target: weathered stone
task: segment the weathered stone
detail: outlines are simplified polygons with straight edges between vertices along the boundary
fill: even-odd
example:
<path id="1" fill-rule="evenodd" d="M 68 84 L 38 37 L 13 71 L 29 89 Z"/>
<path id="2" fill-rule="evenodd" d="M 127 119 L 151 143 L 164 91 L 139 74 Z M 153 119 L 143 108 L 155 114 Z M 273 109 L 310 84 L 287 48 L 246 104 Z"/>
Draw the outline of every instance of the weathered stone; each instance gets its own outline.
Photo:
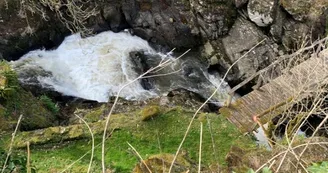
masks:
<path id="1" fill-rule="evenodd" d="M 109 26 L 109 29 L 115 32 L 118 32 L 126 28 L 128 28 L 128 25 L 126 21 L 123 13 L 121 7 L 121 5 L 122 4 L 113 2 L 109 5 L 104 5 L 101 9 L 102 15 L 106 21 Z"/>
<path id="2" fill-rule="evenodd" d="M 274 43 L 266 36 L 255 26 L 250 22 L 241 18 L 237 19 L 237 20 L 227 36 L 222 39 L 223 45 L 229 59 L 227 63 L 231 64 L 238 60 L 235 70 L 234 77 L 230 77 L 236 80 L 243 80 L 252 75 L 259 70 L 263 68 L 272 62 L 275 58 L 274 47 Z M 251 49 L 265 38 L 265 41 L 261 44 L 256 47 L 249 53 L 242 58 L 241 58 L 245 53 Z"/>
<path id="3" fill-rule="evenodd" d="M 49 48 L 61 42 L 64 37 L 68 32 L 65 28 L 63 24 L 52 15 L 54 14 L 47 13 L 51 19 L 51 22 L 48 22 L 42 19 L 42 17 L 36 14 L 32 15 L 28 10 L 22 11 L 23 6 L 19 5 L 21 1 L 17 0 L 8 1 L 8 9 L 2 2 L 0 5 L 0 18 L 1 22 L 0 29 L 0 37 L 2 41 L 0 41 L 0 51 L 5 59 L 9 60 L 16 59 L 30 49 L 38 47 L 42 47 Z M 44 10 L 42 6 L 39 7 Z M 25 12 L 27 14 L 21 14 Z"/>
<path id="4" fill-rule="evenodd" d="M 194 15 L 196 16 L 196 21 L 199 26 L 199 30 L 201 33 L 203 38 L 212 39 L 216 39 L 220 36 L 227 34 L 229 30 L 233 23 L 234 23 L 236 14 L 236 10 L 234 7 L 233 1 L 229 0 L 212 1 L 210 0 L 194 0 L 192 1 L 191 2 L 191 8 L 195 11 Z"/>
<path id="5" fill-rule="evenodd" d="M 277 5 L 276 0 L 250 0 L 247 7 L 248 15 L 251 21 L 252 21 L 258 25 L 258 26 L 263 27 L 270 25 L 274 20 L 274 16 Z"/>
<path id="6" fill-rule="evenodd" d="M 286 20 L 286 15 L 282 10 L 281 8 L 278 8 L 276 11 L 274 22 L 270 27 L 270 32 L 273 38 L 276 42 L 281 42 L 282 37 L 284 29 L 284 26 L 287 19 Z"/>
<path id="7" fill-rule="evenodd" d="M 249 1 L 247 0 L 234 0 L 235 6 L 238 8 L 242 7 L 244 5 Z"/>
<path id="8" fill-rule="evenodd" d="M 283 8 L 289 13 L 293 16 L 294 19 L 301 21 L 308 20 L 312 21 L 316 21 L 328 7 L 328 1 L 324 0 L 280 0 L 280 3 Z"/>
<path id="9" fill-rule="evenodd" d="M 287 50 L 292 50 L 300 48 L 300 46 L 305 39 L 307 38 L 310 31 L 310 27 L 307 25 L 298 21 L 292 20 L 286 20 L 284 26 L 284 30 L 282 38 L 282 44 L 285 48 Z"/>
<path id="10" fill-rule="evenodd" d="M 185 20 L 185 16 L 180 15 L 179 11 L 173 6 L 171 4 L 164 1 L 157 0 L 153 1 L 149 0 L 144 1 L 128 0 L 123 2 L 122 8 L 127 22 L 132 27 L 135 34 L 153 43 L 179 48 L 184 47 L 192 47 L 199 44 L 197 40 L 197 35 L 192 34 L 187 20 Z"/>

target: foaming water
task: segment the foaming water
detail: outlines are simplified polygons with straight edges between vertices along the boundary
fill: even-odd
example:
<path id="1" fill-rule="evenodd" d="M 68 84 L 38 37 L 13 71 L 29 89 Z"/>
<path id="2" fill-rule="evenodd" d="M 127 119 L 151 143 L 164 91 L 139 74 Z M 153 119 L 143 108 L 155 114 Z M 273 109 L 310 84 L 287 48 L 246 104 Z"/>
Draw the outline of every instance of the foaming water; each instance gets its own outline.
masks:
<path id="1" fill-rule="evenodd" d="M 122 86 L 138 76 L 131 68 L 131 63 L 129 59 L 129 52 L 133 51 L 142 50 L 148 53 L 152 54 L 156 53 L 149 45 L 146 41 L 138 37 L 125 33 L 104 32 L 92 37 L 82 38 L 77 34 L 66 37 L 62 44 L 55 50 L 50 51 L 40 50 L 32 51 L 22 57 L 17 61 L 12 62 L 13 67 L 19 72 L 23 73 L 27 71 L 34 71 L 40 68 L 47 72 L 51 72 L 51 75 L 39 75 L 37 79 L 43 87 L 49 87 L 63 94 L 101 102 L 107 102 L 109 96 L 115 95 Z M 138 82 L 134 82 L 122 91 L 121 96 L 132 100 L 141 97 L 146 98 L 155 96 L 157 94 L 150 91 L 144 90 Z M 25 78 L 23 82 L 36 82 Z"/>
<path id="2" fill-rule="evenodd" d="M 109 31 L 87 38 L 82 38 L 77 34 L 66 37 L 62 44 L 55 50 L 48 51 L 44 50 L 37 50 L 29 52 L 18 60 L 11 62 L 13 67 L 18 73 L 21 82 L 28 85 L 42 85 L 42 87 L 51 89 L 67 95 L 102 102 L 107 102 L 110 96 L 115 96 L 121 87 L 133 80 L 140 75 L 140 67 L 136 67 L 135 60 L 131 60 L 130 53 L 134 51 L 141 51 L 145 55 L 150 55 L 150 61 L 159 62 L 168 56 L 157 52 L 151 48 L 147 41 L 125 32 L 115 33 Z M 174 89 L 183 88 L 196 92 L 207 98 L 221 80 L 218 76 L 213 77 L 208 74 L 204 74 L 207 69 L 204 67 L 200 68 L 201 64 L 191 59 L 185 61 L 178 61 L 167 68 L 168 72 L 182 68 L 181 72 L 169 76 L 157 77 L 154 79 L 152 84 L 153 88 L 147 90 L 142 86 L 140 81 L 132 83 L 122 90 L 120 96 L 130 100 L 141 100 L 157 96 Z M 226 98 L 228 87 L 225 82 L 216 98 L 220 102 Z"/>

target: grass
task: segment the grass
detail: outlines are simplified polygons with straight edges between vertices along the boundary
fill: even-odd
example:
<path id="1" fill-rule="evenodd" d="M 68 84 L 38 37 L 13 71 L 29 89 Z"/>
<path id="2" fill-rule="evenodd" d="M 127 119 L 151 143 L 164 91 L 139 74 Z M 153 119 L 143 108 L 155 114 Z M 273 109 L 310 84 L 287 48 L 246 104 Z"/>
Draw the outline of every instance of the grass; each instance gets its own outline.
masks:
<path id="1" fill-rule="evenodd" d="M 180 109 L 173 109 L 158 116 L 148 121 L 141 121 L 137 124 L 133 124 L 115 131 L 112 135 L 106 142 L 107 151 L 106 154 L 106 163 L 110 168 L 122 173 L 131 171 L 138 162 L 137 157 L 129 147 L 128 142 L 137 150 L 144 159 L 148 158 L 150 155 L 162 153 L 174 153 L 179 145 L 184 134 L 187 126 L 193 114 L 192 112 L 187 112 Z M 252 146 L 253 142 L 251 139 L 239 133 L 235 127 L 221 116 L 214 114 L 200 114 L 199 118 L 204 124 L 202 150 L 202 166 L 208 166 L 213 163 L 220 163 L 220 165 L 225 165 L 225 157 L 232 145 L 248 144 Z M 88 139 L 69 142 L 66 142 L 60 145 L 52 145 L 35 147 L 31 149 L 32 165 L 36 168 L 37 172 L 56 172 L 61 171 L 67 167 L 73 162 L 77 161 L 75 165 L 66 172 L 86 172 L 89 161 L 90 153 L 78 161 L 77 160 L 91 149 L 91 141 Z M 195 121 L 187 138 L 182 148 L 183 151 L 187 151 L 189 158 L 197 163 L 198 156 L 200 125 L 200 121 Z M 101 172 L 101 146 L 96 147 L 93 168 L 92 172 Z M 101 143 L 101 137 L 97 136 L 95 141 L 96 145 Z M 210 130 L 215 141 L 215 150 L 213 147 Z M 211 131 L 209 128 L 211 125 Z"/>

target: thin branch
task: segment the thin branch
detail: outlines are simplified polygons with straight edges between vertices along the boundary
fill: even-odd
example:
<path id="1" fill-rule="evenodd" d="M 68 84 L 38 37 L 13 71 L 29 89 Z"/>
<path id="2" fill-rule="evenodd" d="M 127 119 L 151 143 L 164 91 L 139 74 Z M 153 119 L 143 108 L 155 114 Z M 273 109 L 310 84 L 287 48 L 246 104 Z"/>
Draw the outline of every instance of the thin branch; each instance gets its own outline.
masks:
<path id="1" fill-rule="evenodd" d="M 135 148 L 128 142 L 127 143 L 137 155 L 141 161 L 145 166 L 147 169 L 149 173 L 153 173 L 152 172 L 148 166 L 145 162 L 144 160 Z"/>
<path id="2" fill-rule="evenodd" d="M 202 152 L 202 144 L 203 130 L 203 124 L 201 121 L 200 128 L 200 139 L 199 154 L 199 158 L 198 169 L 198 173 L 202 172 L 201 171 L 201 166 Z"/>
<path id="3" fill-rule="evenodd" d="M 194 114 L 187 128 L 183 138 L 177 150 L 170 166 L 169 173 L 171 173 L 173 166 L 175 162 L 183 144 L 191 128 L 191 126 L 196 116 L 199 112 L 212 98 L 220 88 L 227 76 L 230 71 L 234 65 L 235 65 L 243 58 L 249 53 L 267 39 L 264 39 L 258 43 L 249 50 L 242 56 L 235 61 L 227 70 L 221 81 L 218 86 L 212 94 L 197 110 Z"/>
<path id="4" fill-rule="evenodd" d="M 89 125 L 83 118 L 76 114 L 73 114 L 80 119 L 87 127 L 90 133 L 92 142 L 92 146 L 90 160 L 88 168 L 87 173 L 90 173 L 93 161 L 94 154 L 95 144 L 94 134 L 93 134 L 92 130 Z"/>
<path id="5" fill-rule="evenodd" d="M 104 129 L 102 140 L 102 154 L 101 152 L 102 158 L 102 172 L 104 173 L 106 172 L 105 161 L 105 143 L 107 130 L 109 125 L 109 121 L 114 109 L 115 108 L 119 98 L 120 94 L 124 88 L 133 83 L 137 81 L 148 74 L 154 72 L 158 71 L 168 66 L 173 63 L 172 59 L 167 59 L 156 66 L 151 68 L 144 73 L 142 74 L 138 77 L 124 85 L 120 88 L 116 96 L 113 104 L 106 118 L 106 123 Z M 179 59 L 180 58 L 188 52 L 190 51 L 190 49 L 188 50 L 177 58 L 175 59 Z"/>
<path id="6" fill-rule="evenodd" d="M 18 130 L 20 124 L 23 116 L 22 113 L 19 117 L 19 118 L 14 131 L 12 134 L 11 142 L 10 143 L 9 150 L 7 154 L 7 156 L 3 165 L 1 173 L 4 173 L 5 171 L 6 165 L 12 152 L 12 148 L 14 141 L 14 139 Z"/>

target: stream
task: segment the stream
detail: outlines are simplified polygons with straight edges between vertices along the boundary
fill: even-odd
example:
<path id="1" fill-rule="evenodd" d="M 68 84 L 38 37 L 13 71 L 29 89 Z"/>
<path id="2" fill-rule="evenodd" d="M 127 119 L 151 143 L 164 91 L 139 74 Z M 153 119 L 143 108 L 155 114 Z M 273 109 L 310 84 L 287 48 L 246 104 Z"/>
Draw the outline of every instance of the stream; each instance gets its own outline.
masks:
<path id="1" fill-rule="evenodd" d="M 227 93 L 230 88 L 226 82 L 223 82 L 219 74 L 208 74 L 206 65 L 199 60 L 200 59 L 196 54 L 192 53 L 187 54 L 178 59 L 174 56 L 172 52 L 157 52 L 144 40 L 127 32 L 116 33 L 108 31 L 90 37 L 84 38 L 77 34 L 66 37 L 59 47 L 53 50 L 42 50 L 42 49 L 31 51 L 20 58 L 19 60 L 11 62 L 12 67 L 17 71 L 20 82 L 26 85 L 36 85 L 62 93 L 64 95 L 77 97 L 100 102 L 107 102 L 109 97 L 117 95 L 121 87 L 132 81 L 147 70 L 166 60 L 173 61 L 170 65 L 166 67 L 149 74 L 149 78 L 144 78 L 130 84 L 122 90 L 119 96 L 129 100 L 142 100 L 155 97 L 166 94 L 170 91 L 181 88 L 197 93 L 205 98 L 209 97 L 216 88 L 219 87 L 218 93 L 211 100 L 221 106 L 227 97 Z"/>

